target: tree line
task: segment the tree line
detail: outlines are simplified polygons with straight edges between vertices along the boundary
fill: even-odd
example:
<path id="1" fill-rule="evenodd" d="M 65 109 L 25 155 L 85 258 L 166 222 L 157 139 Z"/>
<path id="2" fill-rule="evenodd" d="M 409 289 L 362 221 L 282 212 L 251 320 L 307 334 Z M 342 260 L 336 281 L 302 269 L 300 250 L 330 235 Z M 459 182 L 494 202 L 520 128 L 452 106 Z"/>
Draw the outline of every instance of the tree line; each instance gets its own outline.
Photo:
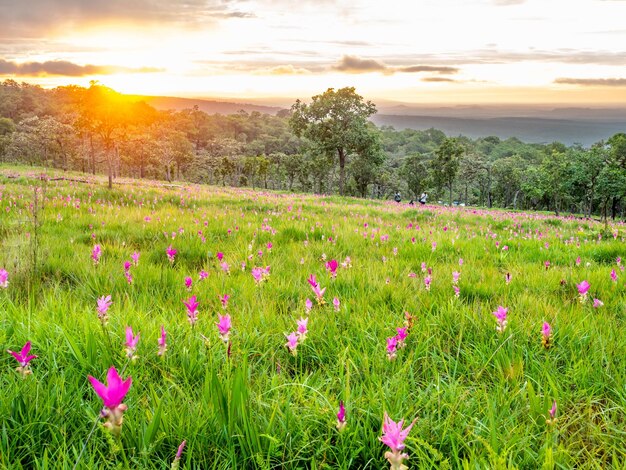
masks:
<path id="1" fill-rule="evenodd" d="M 233 115 L 208 114 L 196 108 L 174 111 L 157 110 L 138 98 L 131 98 L 95 82 L 88 87 L 68 86 L 47 90 L 38 86 L 7 80 L 0 84 L 0 161 L 41 166 L 108 175 L 109 188 L 121 176 L 269 189 L 345 195 L 388 199 L 398 190 L 405 200 L 416 200 L 423 191 L 442 203 L 577 213 L 587 216 L 624 217 L 626 209 L 626 134 L 620 133 L 587 148 L 580 145 L 566 146 L 562 143 L 536 144 L 525 143 L 516 138 L 502 139 L 492 136 L 474 139 L 461 136 L 451 137 L 438 130 L 399 130 L 385 126 L 378 128 L 368 120 L 376 111 L 376 106 L 358 95 L 353 88 L 331 89 L 273 115 L 241 111 Z"/>

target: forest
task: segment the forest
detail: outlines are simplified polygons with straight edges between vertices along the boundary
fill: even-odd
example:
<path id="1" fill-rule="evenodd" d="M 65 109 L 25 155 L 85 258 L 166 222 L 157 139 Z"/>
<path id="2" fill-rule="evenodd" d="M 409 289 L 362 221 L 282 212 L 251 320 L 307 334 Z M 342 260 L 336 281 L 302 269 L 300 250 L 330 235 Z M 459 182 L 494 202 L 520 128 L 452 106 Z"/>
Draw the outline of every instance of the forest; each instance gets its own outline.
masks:
<path id="1" fill-rule="evenodd" d="M 205 184 L 388 199 L 400 191 L 404 203 L 415 199 L 423 192 L 429 193 L 429 201 L 452 205 L 498 207 L 516 210 L 542 210 L 591 217 L 624 218 L 626 211 L 626 133 L 618 133 L 587 148 L 580 145 L 567 146 L 559 142 L 529 145 L 514 137 L 503 140 L 494 136 L 472 139 L 462 136 L 448 136 L 436 129 L 418 130 L 377 127 L 368 120 L 376 111 L 376 106 L 356 93 L 354 88 L 331 89 L 272 115 L 242 111 L 232 115 L 208 114 L 196 108 L 177 111 L 155 109 L 137 97 L 126 96 L 94 81 L 88 88 L 73 85 L 48 89 L 6 79 L 0 86 L 0 162 L 56 168 L 69 171 L 108 175 L 109 187 L 120 177 L 145 178 Z"/>

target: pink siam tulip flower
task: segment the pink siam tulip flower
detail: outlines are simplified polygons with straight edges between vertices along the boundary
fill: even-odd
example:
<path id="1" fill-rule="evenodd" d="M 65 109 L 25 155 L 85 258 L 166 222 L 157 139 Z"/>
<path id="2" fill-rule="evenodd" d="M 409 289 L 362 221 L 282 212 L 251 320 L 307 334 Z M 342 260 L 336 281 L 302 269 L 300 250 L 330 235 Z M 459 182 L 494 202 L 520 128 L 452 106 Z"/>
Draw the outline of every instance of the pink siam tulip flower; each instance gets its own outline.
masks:
<path id="1" fill-rule="evenodd" d="M 320 289 L 320 287 L 316 280 L 315 275 L 311 274 L 307 281 L 308 281 L 311 286 L 312 289 L 316 296 L 317 301 L 320 305 L 324 303 L 324 299 L 323 298 L 326 288 Z"/>
<path id="2" fill-rule="evenodd" d="M 15 358 L 19 365 L 16 369 L 17 372 L 21 373 L 24 377 L 28 375 L 33 374 L 29 367 L 29 362 L 38 357 L 39 356 L 33 355 L 29 355 L 31 348 L 31 342 L 27 341 L 23 347 L 20 352 L 15 352 L 8 350 L 6 351 L 10 354 Z"/>
<path id="3" fill-rule="evenodd" d="M 197 308 L 199 304 L 196 299 L 196 296 L 191 296 L 187 301 L 183 301 L 184 305 L 186 306 L 188 311 L 187 313 L 190 324 L 194 326 L 197 320 L 198 311 Z"/>
<path id="4" fill-rule="evenodd" d="M 496 317 L 497 323 L 496 330 L 501 333 L 505 330 L 507 323 L 507 317 L 508 309 L 501 306 L 498 306 L 497 310 L 491 313 Z"/>
<path id="5" fill-rule="evenodd" d="M 223 309 L 227 309 L 228 307 L 228 303 L 231 295 L 225 294 L 221 296 L 220 295 L 220 300 Z"/>
<path id="6" fill-rule="evenodd" d="M 586 302 L 587 298 L 587 294 L 590 288 L 590 284 L 585 280 L 584 279 L 581 283 L 576 286 L 578 290 L 579 294 L 579 299 L 581 303 L 582 303 Z"/>
<path id="7" fill-rule="evenodd" d="M 179 445 L 174 461 L 173 461 L 171 466 L 171 470 L 178 470 L 180 467 L 180 460 L 181 460 L 184 448 L 185 448 L 186 442 L 184 439 L 180 445 Z"/>
<path id="8" fill-rule="evenodd" d="M 130 261 L 125 261 L 123 265 L 124 269 L 125 272 L 129 272 L 130 269 L 132 264 Z"/>
<path id="9" fill-rule="evenodd" d="M 223 272 L 227 273 L 225 274 L 230 274 L 230 267 L 228 263 L 226 262 L 222 262 L 220 265 L 221 268 Z"/>
<path id="10" fill-rule="evenodd" d="M 125 331 L 126 333 L 126 342 L 124 343 L 127 356 L 129 359 L 134 360 L 138 358 L 135 354 L 140 336 L 138 332 L 136 336 L 135 336 L 131 327 L 127 326 Z"/>
<path id="11" fill-rule="evenodd" d="M 458 284 L 458 283 L 460 276 L 461 273 L 456 271 L 455 270 L 452 274 L 452 281 L 454 285 Z"/>
<path id="12" fill-rule="evenodd" d="M 434 252 L 436 250 L 437 244 L 436 242 L 432 242 L 432 252 Z"/>
<path id="13" fill-rule="evenodd" d="M 403 466 L 403 461 L 408 458 L 408 454 L 402 452 L 405 448 L 404 442 L 416 421 L 416 419 L 403 430 L 404 420 L 401 420 L 397 423 L 390 419 L 387 413 L 384 413 L 383 435 L 378 439 L 391 449 L 385 453 L 385 457 L 390 464 L 390 470 L 405 470 L 409 467 Z"/>
<path id="14" fill-rule="evenodd" d="M 612 269 L 610 276 L 612 281 L 615 282 L 617 282 L 618 278 L 618 276 L 615 270 L 616 269 Z"/>
<path id="15" fill-rule="evenodd" d="M 167 347 L 166 338 L 167 334 L 165 330 L 163 325 L 161 325 L 161 334 L 159 338 L 158 339 L 158 356 L 162 356 L 166 353 Z"/>
<path id="16" fill-rule="evenodd" d="M 333 259 L 329 261 L 324 265 L 330 274 L 332 278 L 335 278 L 337 274 L 338 262 L 334 259 Z"/>
<path id="17" fill-rule="evenodd" d="M 288 342 L 284 345 L 289 349 L 289 351 L 293 356 L 297 356 L 298 336 L 296 333 L 297 332 L 293 332 L 288 335 L 286 335 L 287 341 Z"/>
<path id="18" fill-rule="evenodd" d="M 465 261 L 461 258 L 459 258 L 459 266 L 462 266 L 464 262 Z"/>
<path id="19" fill-rule="evenodd" d="M 408 327 L 400 327 L 396 328 L 397 333 L 396 338 L 397 348 L 401 348 L 405 347 L 405 341 L 408 335 Z"/>
<path id="20" fill-rule="evenodd" d="M 578 257 L 577 257 L 575 262 L 576 266 L 580 266 L 581 262 L 581 259 L 579 255 Z"/>
<path id="21" fill-rule="evenodd" d="M 203 280 L 207 278 L 208 278 L 209 274 L 207 271 L 203 270 L 202 269 L 199 273 L 199 280 Z"/>
<path id="22" fill-rule="evenodd" d="M 510 273 L 508 271 L 505 275 L 505 282 L 507 285 L 510 284 L 512 277 Z"/>
<path id="23" fill-rule="evenodd" d="M 92 376 L 87 376 L 98 396 L 103 400 L 104 408 L 101 414 L 108 421 L 103 425 L 111 430 L 115 435 L 119 436 L 123 420 L 123 413 L 127 410 L 127 406 L 121 403 L 128 392 L 132 383 L 132 378 L 130 377 L 123 382 L 114 366 L 108 370 L 107 377 L 107 385 L 104 385 Z"/>
<path id="24" fill-rule="evenodd" d="M 187 276 L 184 281 L 185 286 L 188 291 L 191 291 L 192 289 L 193 283 L 193 279 L 189 276 Z"/>
<path id="25" fill-rule="evenodd" d="M 308 317 L 306 318 L 300 318 L 297 322 L 297 333 L 299 340 L 299 342 L 303 342 L 306 338 L 306 337 L 308 330 Z"/>
<path id="26" fill-rule="evenodd" d="M 136 251 L 132 253 L 131 258 L 133 262 L 134 266 L 138 266 L 139 262 L 140 254 L 141 253 Z"/>
<path id="27" fill-rule="evenodd" d="M 256 267 L 251 270 L 251 273 L 256 283 L 258 284 L 262 281 L 263 277 L 263 273 L 262 268 Z"/>
<path id="28" fill-rule="evenodd" d="M 231 328 L 232 327 L 231 318 L 229 314 L 223 315 L 218 315 L 219 320 L 216 324 L 220 334 L 220 336 L 223 342 L 226 343 L 228 342 Z"/>
<path id="29" fill-rule="evenodd" d="M 597 309 L 598 308 L 602 307 L 604 305 L 602 301 L 596 298 L 594 298 L 593 305 L 593 307 Z"/>
<path id="30" fill-rule="evenodd" d="M 219 262 L 222 262 L 224 256 L 222 252 L 218 252 L 217 251 L 216 256 Z"/>
<path id="31" fill-rule="evenodd" d="M 177 250 L 175 249 L 170 245 L 166 250 L 166 254 L 170 263 L 173 264 L 175 260 L 175 257 L 177 253 Z"/>
<path id="32" fill-rule="evenodd" d="M 268 242 L 267 245 L 267 250 L 271 252 L 272 248 L 273 248 L 273 244 L 270 242 Z"/>
<path id="33" fill-rule="evenodd" d="M 460 297 L 460 288 L 458 286 L 454 285 L 453 288 L 455 297 L 458 298 Z"/>
<path id="34" fill-rule="evenodd" d="M 544 264 L 546 270 L 548 270 L 550 267 L 550 261 L 545 261 Z"/>
<path id="35" fill-rule="evenodd" d="M 395 337 L 391 337 L 387 338 L 387 347 L 386 345 L 387 356 L 389 360 L 392 360 L 396 358 L 397 348 L 397 337 L 393 336 Z"/>
<path id="36" fill-rule="evenodd" d="M 336 297 L 334 297 L 333 300 L 333 305 L 336 312 L 340 311 L 340 302 L 338 298 Z"/>
<path id="37" fill-rule="evenodd" d="M 337 423 L 336 428 L 337 426 L 338 431 L 342 431 L 346 426 L 347 425 L 345 407 L 343 401 L 340 401 L 339 408 L 339 410 L 337 414 Z"/>
<path id="38" fill-rule="evenodd" d="M 4 269 L 0 269 L 0 287 L 5 288 L 7 288 L 9 283 L 8 279 L 9 275 L 9 273 Z"/>
<path id="39" fill-rule="evenodd" d="M 130 271 L 125 271 L 125 277 L 129 285 L 132 285 L 133 281 L 133 277 Z"/>
<path id="40" fill-rule="evenodd" d="M 423 273 L 427 271 L 427 266 L 425 262 L 422 262 L 421 265 L 421 269 Z"/>
<path id="41" fill-rule="evenodd" d="M 552 330 L 551 326 L 548 322 L 544 322 L 542 328 L 541 335 L 542 333 L 542 345 L 545 349 L 549 349 L 551 346 L 551 342 Z"/>
<path id="42" fill-rule="evenodd" d="M 106 296 L 103 296 L 97 299 L 97 306 L 98 318 L 104 326 L 108 323 L 108 310 L 112 304 L 111 297 L 110 295 Z"/>
<path id="43" fill-rule="evenodd" d="M 93 248 L 91 255 L 91 257 L 95 265 L 99 264 L 100 259 L 102 254 L 102 250 L 100 245 L 96 244 Z"/>
<path id="44" fill-rule="evenodd" d="M 313 305 L 312 301 L 308 298 L 307 298 L 305 302 L 305 309 L 307 314 L 309 314 L 311 312 Z"/>
<path id="45" fill-rule="evenodd" d="M 432 279 L 430 275 L 424 278 L 424 284 L 427 291 L 431 291 L 430 290 Z"/>
<path id="46" fill-rule="evenodd" d="M 557 406 L 556 400 L 554 400 L 551 409 L 549 410 L 548 411 L 550 418 L 546 420 L 546 424 L 551 425 L 555 424 L 557 420 L 556 418 Z"/>

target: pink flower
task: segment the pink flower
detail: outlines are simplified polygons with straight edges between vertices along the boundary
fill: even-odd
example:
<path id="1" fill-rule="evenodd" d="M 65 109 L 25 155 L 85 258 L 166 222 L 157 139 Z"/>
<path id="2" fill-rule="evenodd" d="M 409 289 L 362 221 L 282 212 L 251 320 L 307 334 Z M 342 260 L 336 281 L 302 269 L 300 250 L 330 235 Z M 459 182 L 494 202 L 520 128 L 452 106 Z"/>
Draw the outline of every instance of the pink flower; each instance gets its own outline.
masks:
<path id="1" fill-rule="evenodd" d="M 188 291 L 190 291 L 192 290 L 193 280 L 190 276 L 187 276 L 184 281 L 185 287 L 186 287 Z"/>
<path id="2" fill-rule="evenodd" d="M 510 273 L 507 272 L 505 275 L 505 281 L 507 285 L 511 282 L 512 277 Z"/>
<path id="3" fill-rule="evenodd" d="M 251 270 L 251 273 L 254 279 L 257 284 L 261 282 L 262 280 L 262 276 L 263 272 L 261 268 L 257 267 L 256 267 Z"/>
<path id="4" fill-rule="evenodd" d="M 344 405 L 343 401 L 340 401 L 339 408 L 339 410 L 337 414 L 337 428 L 340 432 L 341 431 L 346 427 L 346 414 Z"/>
<path id="5" fill-rule="evenodd" d="M 125 331 L 126 337 L 126 342 L 124 343 L 126 352 L 128 358 L 133 360 L 137 358 L 135 354 L 137 347 L 139 339 L 139 333 L 135 336 L 133 332 L 132 327 L 127 326 Z"/>
<path id="6" fill-rule="evenodd" d="M 338 262 L 334 259 L 332 259 L 325 264 L 326 269 L 328 270 L 331 276 L 331 277 L 335 278 L 337 274 Z"/>
<path id="7" fill-rule="evenodd" d="M 27 341 L 19 353 L 8 350 L 6 351 L 10 354 L 15 358 L 19 365 L 19 366 L 16 370 L 21 373 L 25 376 L 32 373 L 29 368 L 29 362 L 38 357 L 39 356 L 33 355 L 29 355 L 31 347 L 31 342 Z"/>
<path id="8" fill-rule="evenodd" d="M 501 306 L 498 306 L 497 310 L 491 313 L 496 317 L 496 319 L 498 324 L 496 328 L 497 332 L 502 332 L 505 330 L 507 323 L 507 319 L 508 308 L 505 308 Z"/>
<path id="9" fill-rule="evenodd" d="M 140 255 L 140 253 L 136 251 L 132 253 L 131 258 L 133 262 L 134 266 L 138 266 Z"/>
<path id="10" fill-rule="evenodd" d="M 551 346 L 551 340 L 552 330 L 551 326 L 548 322 L 544 322 L 542 326 L 542 332 L 541 330 L 542 338 L 542 345 L 545 349 L 549 349 Z"/>
<path id="11" fill-rule="evenodd" d="M 97 306 L 98 318 L 105 326 L 109 318 L 107 314 L 108 310 L 112 304 L 111 297 L 110 295 L 106 296 L 103 296 L 97 299 Z"/>
<path id="12" fill-rule="evenodd" d="M 129 272 L 130 269 L 132 264 L 130 261 L 125 261 L 123 265 L 124 269 L 125 272 Z"/>
<path id="13" fill-rule="evenodd" d="M 408 327 L 399 327 L 397 328 L 396 329 L 397 333 L 396 337 L 397 345 L 398 348 L 403 348 L 405 345 L 405 341 L 408 335 Z"/>
<path id="14" fill-rule="evenodd" d="M 221 268 L 223 272 L 227 273 L 225 274 L 230 274 L 230 267 L 228 263 L 226 262 L 222 262 L 220 265 Z"/>
<path id="15" fill-rule="evenodd" d="M 585 302 L 587 298 L 587 293 L 590 288 L 590 284 L 585 280 L 584 280 L 579 284 L 577 284 L 577 288 L 579 293 L 579 299 L 581 303 Z"/>
<path id="16" fill-rule="evenodd" d="M 222 295 L 224 296 L 219 297 L 223 309 L 227 309 L 228 305 L 228 302 L 230 298 L 230 295 L 226 294 Z"/>
<path id="17" fill-rule="evenodd" d="M 288 335 L 286 335 L 287 339 L 287 343 L 285 345 L 289 350 L 292 355 L 296 356 L 297 352 L 298 340 L 298 335 L 295 333 L 297 332 L 293 332 Z"/>
<path id="18" fill-rule="evenodd" d="M 174 460 L 171 467 L 172 470 L 178 470 L 179 466 L 179 463 L 182 457 L 182 454 L 186 444 L 186 440 L 183 440 L 179 446 Z"/>
<path id="19" fill-rule="evenodd" d="M 305 309 L 307 314 L 309 314 L 312 309 L 313 305 L 312 301 L 308 298 L 307 298 L 305 302 Z"/>
<path id="20" fill-rule="evenodd" d="M 207 278 L 209 275 L 208 271 L 202 270 L 199 273 L 199 280 L 203 280 Z"/>
<path id="21" fill-rule="evenodd" d="M 196 299 L 196 296 L 191 296 L 187 301 L 183 301 L 184 305 L 186 306 L 188 311 L 187 313 L 190 324 L 194 326 L 197 320 L 197 315 L 198 313 L 197 308 L 199 304 Z"/>
<path id="22" fill-rule="evenodd" d="M 581 260 L 580 256 L 578 256 L 575 261 L 576 266 L 580 266 L 581 262 Z"/>
<path id="23" fill-rule="evenodd" d="M 300 318 L 297 322 L 297 333 L 300 342 L 304 341 L 306 339 L 306 335 L 308 331 L 308 317 L 306 318 Z"/>
<path id="24" fill-rule="evenodd" d="M 421 269 L 423 273 L 426 272 L 427 268 L 427 266 L 425 262 L 422 262 L 421 265 Z"/>
<path id="25" fill-rule="evenodd" d="M 432 280 L 431 276 L 426 276 L 424 279 L 424 284 L 427 291 L 429 291 L 431 286 L 431 282 Z"/>
<path id="26" fill-rule="evenodd" d="M 612 269 L 610 276 L 613 282 L 617 282 L 618 278 L 618 276 L 615 270 L 616 269 Z"/>
<path id="27" fill-rule="evenodd" d="M 550 261 L 545 261 L 544 264 L 546 270 L 548 270 L 550 267 Z"/>
<path id="28" fill-rule="evenodd" d="M 93 248 L 92 250 L 91 257 L 95 265 L 97 265 L 98 264 L 102 254 L 102 250 L 100 245 L 96 244 Z"/>
<path id="29" fill-rule="evenodd" d="M 548 411 L 550 418 L 546 420 L 546 424 L 551 425 L 556 424 L 556 420 L 557 404 L 555 399 L 551 408 L 552 409 L 548 410 Z"/>
<path id="30" fill-rule="evenodd" d="M 405 447 L 404 441 L 405 441 L 411 429 L 415 423 L 416 419 L 407 427 L 403 430 L 404 420 L 401 420 L 397 423 L 390 419 L 387 413 L 385 411 L 383 426 L 383 435 L 378 439 L 392 450 L 385 453 L 385 458 L 389 461 L 392 470 L 405 470 L 407 467 L 403 465 L 403 461 L 408 458 L 408 454 L 402 452 Z"/>
<path id="31" fill-rule="evenodd" d="M 465 261 L 461 258 L 459 258 L 459 266 L 462 266 L 464 262 Z"/>
<path id="32" fill-rule="evenodd" d="M 128 392 L 132 383 L 132 378 L 130 377 L 123 382 L 114 366 L 108 370 L 107 377 L 107 385 L 103 384 L 89 374 L 88 378 L 97 394 L 102 399 L 105 408 L 101 414 L 108 420 L 104 425 L 117 435 L 121 432 L 121 428 L 123 420 L 123 413 L 127 410 L 127 406 L 121 403 Z"/>
<path id="33" fill-rule="evenodd" d="M 604 305 L 602 301 L 596 298 L 594 298 L 593 305 L 594 308 L 599 308 L 603 306 Z"/>
<path id="34" fill-rule="evenodd" d="M 175 257 L 177 253 L 177 250 L 175 249 L 170 245 L 166 250 L 166 254 L 170 263 L 173 264 L 175 260 Z"/>
<path id="35" fill-rule="evenodd" d="M 452 274 L 452 280 L 453 284 L 457 285 L 460 277 L 460 275 L 461 273 L 456 271 L 455 270 Z"/>
<path id="36" fill-rule="evenodd" d="M 387 354 L 388 359 L 391 360 L 395 359 L 397 350 L 397 337 L 393 336 L 395 337 L 391 337 L 387 338 L 387 344 L 386 348 Z"/>
<path id="37" fill-rule="evenodd" d="M 333 305 L 336 312 L 340 311 L 340 302 L 338 298 L 336 297 L 334 297 L 333 300 Z"/>
<path id="38" fill-rule="evenodd" d="M 323 298 L 326 288 L 320 289 L 320 287 L 316 280 L 315 275 L 311 274 L 308 280 L 307 280 L 311 286 L 312 289 L 316 296 L 317 301 L 320 305 L 324 303 L 324 299 Z"/>
<path id="39" fill-rule="evenodd" d="M 0 287 L 5 288 L 7 288 L 9 283 L 8 279 L 9 275 L 9 273 L 4 269 L 0 269 Z"/>
<path id="40" fill-rule="evenodd" d="M 222 252 L 217 252 L 216 255 L 217 259 L 221 262 L 222 262 L 224 256 Z"/>
<path id="41" fill-rule="evenodd" d="M 432 251 L 434 252 L 436 250 L 437 244 L 436 242 L 432 242 Z"/>
<path id="42" fill-rule="evenodd" d="M 160 356 L 163 356 L 167 349 L 166 338 L 167 333 L 166 332 L 163 325 L 161 325 L 161 334 L 159 338 L 158 339 L 158 353 L 156 353 Z"/>
<path id="43" fill-rule="evenodd" d="M 125 276 L 125 277 L 129 285 L 132 285 L 133 281 L 133 277 L 129 270 L 124 272 Z"/>
<path id="44" fill-rule="evenodd" d="M 222 340 L 226 343 L 228 342 L 231 328 L 232 327 L 231 318 L 229 314 L 222 316 L 223 315 L 218 315 L 219 320 L 216 324 L 220 334 Z"/>

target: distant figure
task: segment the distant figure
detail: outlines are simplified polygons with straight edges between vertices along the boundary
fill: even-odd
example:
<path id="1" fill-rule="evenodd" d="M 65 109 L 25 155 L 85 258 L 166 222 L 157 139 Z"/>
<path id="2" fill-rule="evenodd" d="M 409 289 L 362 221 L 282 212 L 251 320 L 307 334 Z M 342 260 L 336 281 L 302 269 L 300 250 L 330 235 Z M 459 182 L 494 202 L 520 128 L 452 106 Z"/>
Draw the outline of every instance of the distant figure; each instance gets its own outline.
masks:
<path id="1" fill-rule="evenodd" d="M 422 193 L 419 199 L 420 204 L 425 205 L 427 200 L 428 196 L 426 193 Z"/>
<path id="2" fill-rule="evenodd" d="M 414 206 L 414 202 L 412 198 L 409 203 L 410 206 Z"/>
<path id="3" fill-rule="evenodd" d="M 399 192 L 396 192 L 395 197 L 394 195 L 394 200 L 398 203 L 402 202 L 401 201 L 401 196 Z"/>

